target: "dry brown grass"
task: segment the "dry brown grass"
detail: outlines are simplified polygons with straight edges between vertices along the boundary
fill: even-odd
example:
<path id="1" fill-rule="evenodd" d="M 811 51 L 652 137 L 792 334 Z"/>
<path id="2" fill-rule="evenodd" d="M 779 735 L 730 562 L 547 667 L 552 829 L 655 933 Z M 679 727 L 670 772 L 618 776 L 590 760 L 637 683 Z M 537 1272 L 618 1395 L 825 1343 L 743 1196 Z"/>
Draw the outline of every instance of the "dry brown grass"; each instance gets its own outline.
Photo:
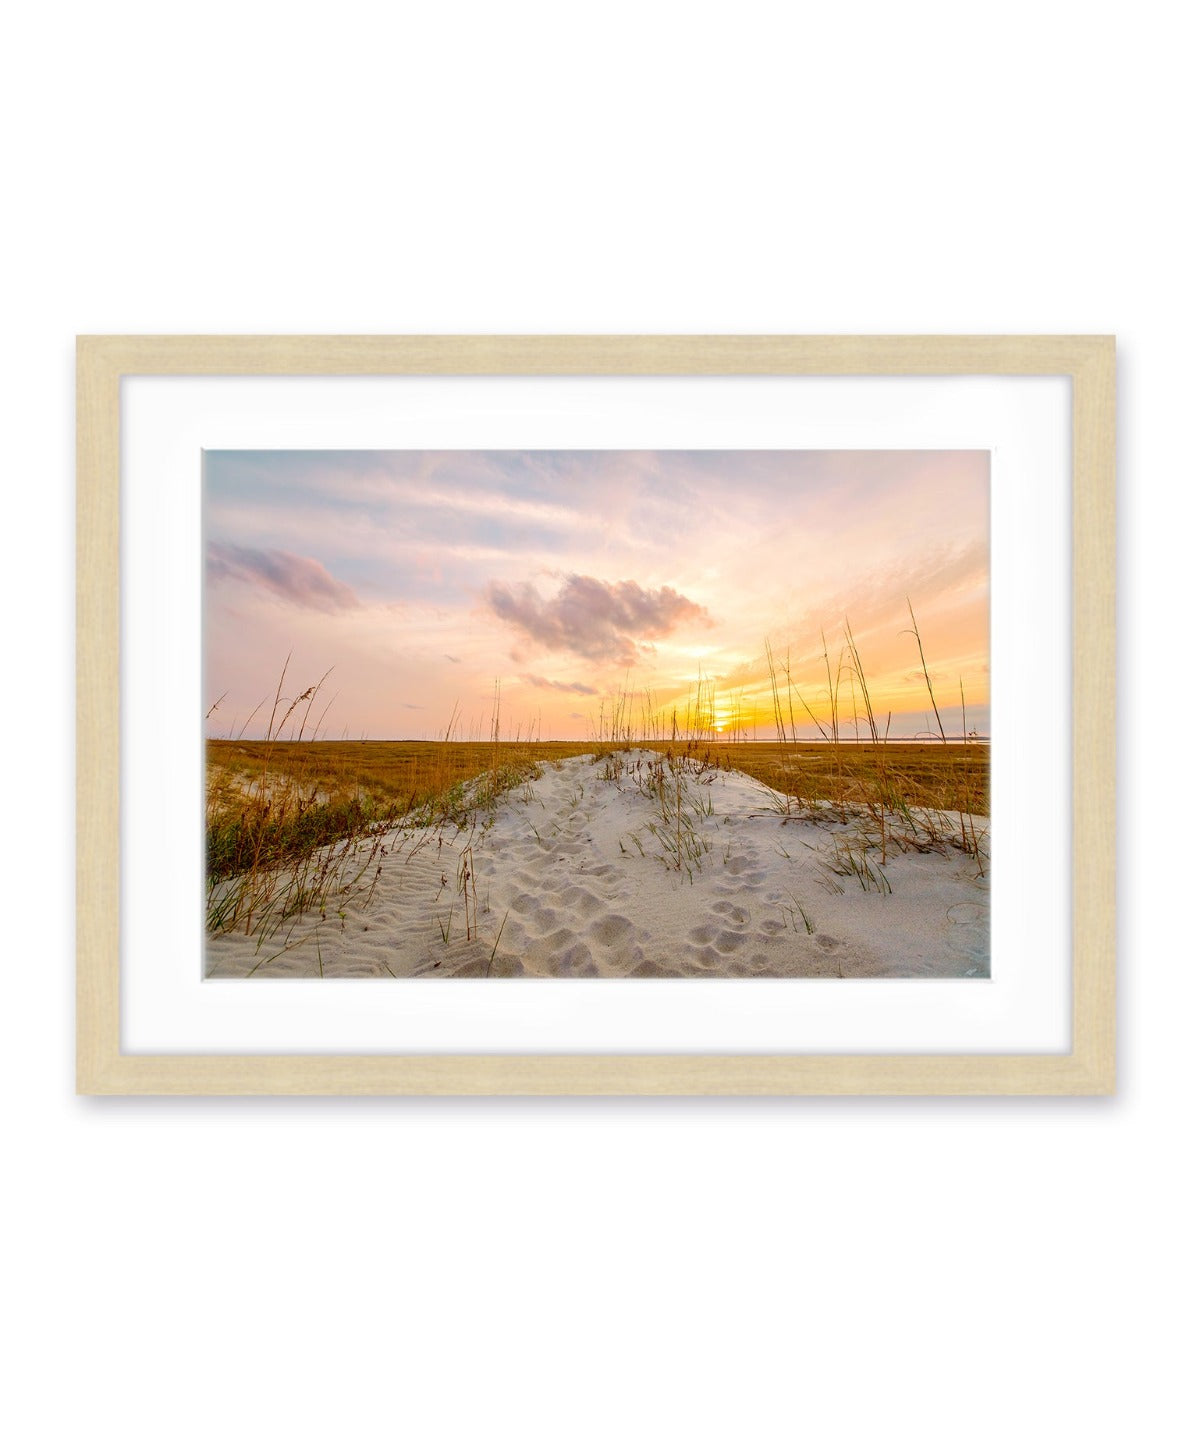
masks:
<path id="1" fill-rule="evenodd" d="M 971 743 L 843 742 L 837 744 L 815 741 L 783 742 L 775 741 L 679 742 L 674 749 L 692 754 L 723 769 L 737 769 L 803 804 L 826 802 L 856 806 L 877 800 L 881 765 L 895 799 L 911 808 L 957 811 L 962 800 L 971 814 L 986 816 L 989 812 L 989 745 Z M 671 750 L 671 745 L 649 742 L 649 748 Z"/>
<path id="2" fill-rule="evenodd" d="M 656 750 L 704 756 L 721 769 L 737 769 L 800 801 L 865 802 L 873 793 L 882 748 L 887 772 L 900 798 L 911 806 L 947 810 L 961 808 L 954 802 L 963 797 L 971 814 L 989 814 L 989 747 L 982 743 L 863 743 L 840 741 L 837 747 L 820 741 L 671 741 L 634 739 L 630 742 Z M 265 768 L 310 794 L 345 800 L 357 795 L 381 809 L 392 806 L 402 815 L 435 802 L 456 786 L 488 772 L 496 754 L 488 742 L 361 741 L 357 742 L 265 742 L 209 740 L 206 747 L 211 793 L 224 786 L 228 803 L 236 805 Z M 604 750 L 593 742 L 513 742 L 500 744 L 501 765 L 531 765 Z"/>
<path id="3" fill-rule="evenodd" d="M 381 809 L 391 806 L 401 815 L 434 804 L 465 782 L 514 764 L 526 766 L 596 751 L 589 742 L 512 742 L 400 741 L 207 741 L 207 762 L 210 788 L 224 786 L 234 804 L 238 804 L 236 790 L 256 783 L 264 768 L 279 779 L 328 800 L 346 800 L 356 796 Z"/>

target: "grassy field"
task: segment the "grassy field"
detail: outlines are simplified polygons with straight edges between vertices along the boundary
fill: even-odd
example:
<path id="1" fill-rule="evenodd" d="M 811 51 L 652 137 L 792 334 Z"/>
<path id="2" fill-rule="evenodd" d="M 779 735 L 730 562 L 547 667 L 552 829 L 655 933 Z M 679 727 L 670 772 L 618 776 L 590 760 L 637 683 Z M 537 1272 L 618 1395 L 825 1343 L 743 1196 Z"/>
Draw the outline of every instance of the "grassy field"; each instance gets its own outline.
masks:
<path id="1" fill-rule="evenodd" d="M 870 803 L 883 796 L 914 808 L 966 811 L 979 816 L 989 814 L 989 746 L 981 743 L 899 743 L 751 742 L 739 741 L 698 746 L 722 768 L 736 769 L 801 802 Z M 670 750 L 670 745 L 654 745 L 657 749 Z"/>
<path id="2" fill-rule="evenodd" d="M 357 795 L 379 809 L 390 807 L 399 815 L 436 802 L 461 783 L 491 771 L 513 766 L 528 767 L 550 759 L 595 752 L 590 744 L 549 743 L 366 741 L 207 741 L 207 762 L 210 787 L 223 776 L 245 785 L 256 783 L 265 770 L 306 792 L 331 800 Z"/>
<path id="3" fill-rule="evenodd" d="M 356 802 L 365 809 L 398 817 L 445 800 L 452 806 L 457 786 L 486 774 L 522 777 L 540 763 L 584 754 L 597 755 L 612 747 L 591 742 L 308 742 L 207 741 L 210 811 L 243 811 L 259 792 L 295 791 L 294 802 L 306 809 Z M 737 769 L 802 802 L 865 803 L 878 798 L 882 776 L 891 795 L 912 807 L 967 811 L 977 815 L 988 815 L 989 747 L 980 743 L 872 743 L 659 741 L 632 742 L 665 752 L 689 752 L 722 769 Z"/>

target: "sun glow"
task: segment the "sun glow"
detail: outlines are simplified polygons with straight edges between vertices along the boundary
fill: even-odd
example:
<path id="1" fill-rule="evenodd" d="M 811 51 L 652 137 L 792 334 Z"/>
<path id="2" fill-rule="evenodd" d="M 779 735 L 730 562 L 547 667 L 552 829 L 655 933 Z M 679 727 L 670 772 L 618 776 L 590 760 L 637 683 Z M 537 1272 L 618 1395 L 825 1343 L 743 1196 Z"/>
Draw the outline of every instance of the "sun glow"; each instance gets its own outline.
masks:
<path id="1" fill-rule="evenodd" d="M 736 728 L 738 718 L 736 712 L 728 706 L 719 702 L 714 705 L 712 716 L 712 730 L 718 734 L 723 734 L 732 728 Z"/>

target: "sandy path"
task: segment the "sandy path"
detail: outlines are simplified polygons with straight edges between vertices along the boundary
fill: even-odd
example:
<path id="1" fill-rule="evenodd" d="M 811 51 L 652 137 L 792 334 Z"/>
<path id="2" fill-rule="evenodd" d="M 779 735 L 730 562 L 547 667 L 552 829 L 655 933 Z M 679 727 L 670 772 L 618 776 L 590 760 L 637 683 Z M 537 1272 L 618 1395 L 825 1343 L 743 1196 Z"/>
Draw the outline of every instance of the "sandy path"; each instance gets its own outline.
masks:
<path id="1" fill-rule="evenodd" d="M 783 798 L 739 772 L 672 772 L 655 752 L 635 751 L 597 763 L 585 756 L 545 767 L 538 779 L 512 792 L 471 827 L 396 832 L 372 901 L 321 921 L 306 916 L 292 931 L 285 951 L 283 933 L 261 947 L 243 935 L 208 938 L 208 975 L 305 976 L 844 976 L 986 976 L 988 972 L 988 888 L 974 860 L 957 849 L 889 851 L 886 864 L 860 841 L 867 822 L 785 818 Z M 930 817 L 930 823 L 957 832 L 957 818 Z M 850 866 L 851 859 L 869 865 L 862 879 Z M 464 858 L 474 886 L 461 884 Z"/>

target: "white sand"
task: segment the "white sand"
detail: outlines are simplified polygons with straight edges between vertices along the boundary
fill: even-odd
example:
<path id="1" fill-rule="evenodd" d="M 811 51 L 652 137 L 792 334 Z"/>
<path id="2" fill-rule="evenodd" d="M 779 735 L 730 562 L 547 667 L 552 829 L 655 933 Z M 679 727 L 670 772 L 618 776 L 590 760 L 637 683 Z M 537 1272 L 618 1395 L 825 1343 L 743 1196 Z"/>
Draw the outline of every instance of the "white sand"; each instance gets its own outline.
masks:
<path id="1" fill-rule="evenodd" d="M 371 903 L 351 902 L 341 918 L 330 904 L 325 921 L 309 914 L 261 945 L 243 934 L 208 937 L 208 975 L 265 977 L 558 976 L 883 976 L 976 977 L 989 975 L 988 884 L 974 858 L 948 845 L 930 849 L 925 826 L 957 836 L 960 817 L 933 813 L 919 817 L 920 848 L 900 849 L 893 837 L 882 866 L 877 827 L 867 816 L 799 818 L 782 797 L 738 771 L 673 774 L 654 752 L 636 751 L 599 763 L 585 756 L 545 766 L 539 778 L 511 792 L 472 826 L 393 831 Z M 474 884 L 473 936 L 468 939 L 460 868 L 469 845 Z M 846 864 L 847 853 L 870 862 L 865 888 Z M 982 837 L 988 822 L 975 817 L 974 828 Z"/>

